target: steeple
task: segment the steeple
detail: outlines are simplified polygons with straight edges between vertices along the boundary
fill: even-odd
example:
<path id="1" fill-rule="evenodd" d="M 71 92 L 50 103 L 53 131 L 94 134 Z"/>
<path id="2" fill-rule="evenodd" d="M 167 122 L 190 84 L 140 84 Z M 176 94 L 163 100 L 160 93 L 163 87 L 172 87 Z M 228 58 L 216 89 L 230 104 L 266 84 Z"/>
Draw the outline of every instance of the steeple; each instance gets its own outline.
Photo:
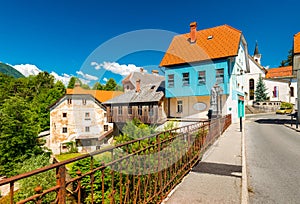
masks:
<path id="1" fill-rule="evenodd" d="M 254 50 L 254 56 L 257 55 L 261 54 L 259 53 L 258 44 L 256 40 L 255 52 Z"/>
<path id="2" fill-rule="evenodd" d="M 258 46 L 258 42 L 256 40 L 256 43 L 253 57 L 256 62 L 260 64 L 261 64 L 261 58 L 262 56 L 259 52 Z"/>

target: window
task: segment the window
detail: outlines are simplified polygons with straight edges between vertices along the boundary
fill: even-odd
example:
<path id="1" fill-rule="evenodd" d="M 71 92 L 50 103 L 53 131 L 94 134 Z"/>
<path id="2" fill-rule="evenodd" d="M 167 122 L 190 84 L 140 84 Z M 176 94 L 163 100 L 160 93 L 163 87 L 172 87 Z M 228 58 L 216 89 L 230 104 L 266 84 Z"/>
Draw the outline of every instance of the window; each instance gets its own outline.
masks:
<path id="1" fill-rule="evenodd" d="M 168 74 L 168 87 L 174 87 L 174 74 L 170 74 L 169 76 Z"/>
<path id="2" fill-rule="evenodd" d="M 275 99 L 278 95 L 278 87 L 276 86 L 274 86 L 273 92 L 273 96 Z"/>
<path id="3" fill-rule="evenodd" d="M 67 103 L 70 104 L 72 104 L 72 99 L 67 99 Z"/>
<path id="4" fill-rule="evenodd" d="M 118 115 L 122 115 L 122 106 L 118 106 Z"/>
<path id="5" fill-rule="evenodd" d="M 198 84 L 201 85 L 205 85 L 206 84 L 206 80 L 205 71 L 199 71 L 198 74 Z"/>
<path id="6" fill-rule="evenodd" d="M 107 117 L 107 113 L 105 111 L 104 113 L 104 117 Z"/>
<path id="7" fill-rule="evenodd" d="M 85 105 L 86 105 L 86 99 L 82 99 L 82 104 Z"/>
<path id="8" fill-rule="evenodd" d="M 62 129 L 62 133 L 67 133 L 67 127 L 63 127 Z"/>
<path id="9" fill-rule="evenodd" d="M 290 96 L 293 97 L 294 97 L 294 87 L 290 87 Z"/>
<path id="10" fill-rule="evenodd" d="M 139 105 L 138 108 L 138 115 L 142 115 L 142 105 Z"/>
<path id="11" fill-rule="evenodd" d="M 128 114 L 130 114 L 131 116 L 132 112 L 132 106 L 128 106 Z"/>
<path id="12" fill-rule="evenodd" d="M 154 115 L 154 111 L 153 104 L 152 104 L 150 105 L 149 106 L 149 115 L 152 116 Z"/>
<path id="13" fill-rule="evenodd" d="M 85 127 L 85 132 L 90 132 L 90 127 L 88 126 Z"/>
<path id="14" fill-rule="evenodd" d="M 254 100 L 254 79 L 250 79 L 249 82 L 249 100 Z"/>
<path id="15" fill-rule="evenodd" d="M 114 108 L 115 107 L 111 106 L 110 116 L 113 116 Z"/>
<path id="16" fill-rule="evenodd" d="M 217 69 L 216 72 L 216 81 L 218 84 L 223 83 L 224 83 L 224 69 Z"/>
<path id="17" fill-rule="evenodd" d="M 183 73 L 182 76 L 183 76 L 182 80 L 183 84 L 183 86 L 189 86 L 189 73 Z"/>
<path id="18" fill-rule="evenodd" d="M 65 118 L 67 117 L 67 113 L 63 113 L 62 115 L 64 119 Z"/>
<path id="19" fill-rule="evenodd" d="M 104 125 L 104 131 L 108 131 L 108 125 Z"/>
<path id="20" fill-rule="evenodd" d="M 85 114 L 85 120 L 90 120 L 90 114 L 91 113 L 87 112 Z"/>
<path id="21" fill-rule="evenodd" d="M 183 111 L 183 101 L 182 100 L 178 100 L 177 103 L 177 113 L 182 113 Z"/>

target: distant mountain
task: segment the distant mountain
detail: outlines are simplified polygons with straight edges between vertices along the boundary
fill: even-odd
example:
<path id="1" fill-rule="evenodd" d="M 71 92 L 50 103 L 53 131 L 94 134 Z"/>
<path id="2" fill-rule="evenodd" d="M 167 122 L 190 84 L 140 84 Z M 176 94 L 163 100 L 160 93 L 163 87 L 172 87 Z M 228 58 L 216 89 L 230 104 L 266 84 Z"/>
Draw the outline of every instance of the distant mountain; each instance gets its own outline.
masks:
<path id="1" fill-rule="evenodd" d="M 5 74 L 16 78 L 21 78 L 25 76 L 22 74 L 14 68 L 11 66 L 0 62 L 0 72 Z"/>
<path id="2" fill-rule="evenodd" d="M 27 77 L 31 75 L 35 76 L 39 74 L 39 73 L 43 71 L 39 69 L 36 65 L 30 64 L 18 64 L 20 65 L 15 65 L 12 67 L 21 73 L 25 76 Z"/>

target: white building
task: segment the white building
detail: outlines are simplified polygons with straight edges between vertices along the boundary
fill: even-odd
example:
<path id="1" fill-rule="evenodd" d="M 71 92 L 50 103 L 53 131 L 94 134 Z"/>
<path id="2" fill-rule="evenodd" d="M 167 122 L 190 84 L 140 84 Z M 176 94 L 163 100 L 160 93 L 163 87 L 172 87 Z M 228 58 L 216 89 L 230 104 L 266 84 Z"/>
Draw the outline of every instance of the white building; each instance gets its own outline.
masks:
<path id="1" fill-rule="evenodd" d="M 124 92 L 84 90 L 77 85 L 74 89 L 67 89 L 67 93 L 50 107 L 50 130 L 49 147 L 55 155 L 67 151 L 67 143 L 72 142 L 76 142 L 79 152 L 90 152 L 100 148 L 101 145 L 107 143 L 108 137 L 112 132 L 113 128 L 113 124 L 107 122 L 106 113 L 106 107 L 101 103 L 121 94 Z"/>
<path id="2" fill-rule="evenodd" d="M 253 56 L 248 56 L 249 60 L 250 72 L 245 74 L 244 88 L 245 92 L 246 100 L 246 105 L 252 105 L 255 100 L 255 95 L 256 85 L 259 77 L 262 77 L 267 89 L 267 92 L 269 101 L 280 101 L 289 102 L 295 104 L 295 100 L 297 97 L 296 88 L 297 84 L 295 76 L 292 73 L 292 67 L 290 66 L 286 67 L 282 67 L 267 69 L 260 64 L 262 56 L 259 52 L 257 42 Z"/>

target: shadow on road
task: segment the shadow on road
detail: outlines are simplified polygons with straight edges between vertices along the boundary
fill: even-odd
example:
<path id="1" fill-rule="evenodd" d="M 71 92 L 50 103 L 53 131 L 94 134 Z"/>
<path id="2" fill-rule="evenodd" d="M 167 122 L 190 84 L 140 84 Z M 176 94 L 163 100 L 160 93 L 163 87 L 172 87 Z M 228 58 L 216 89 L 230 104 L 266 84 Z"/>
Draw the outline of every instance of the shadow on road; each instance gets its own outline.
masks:
<path id="1" fill-rule="evenodd" d="M 195 166 L 192 170 L 192 172 L 202 173 L 213 174 L 217 175 L 226 176 L 241 177 L 242 170 L 242 166 L 238 165 L 233 165 L 216 163 L 202 162 L 199 163 L 199 164 Z"/>
<path id="2" fill-rule="evenodd" d="M 291 119 L 259 119 L 254 121 L 257 123 L 262 124 L 277 124 L 281 125 L 286 124 L 296 124 L 296 121 L 295 120 L 291 121 Z"/>

